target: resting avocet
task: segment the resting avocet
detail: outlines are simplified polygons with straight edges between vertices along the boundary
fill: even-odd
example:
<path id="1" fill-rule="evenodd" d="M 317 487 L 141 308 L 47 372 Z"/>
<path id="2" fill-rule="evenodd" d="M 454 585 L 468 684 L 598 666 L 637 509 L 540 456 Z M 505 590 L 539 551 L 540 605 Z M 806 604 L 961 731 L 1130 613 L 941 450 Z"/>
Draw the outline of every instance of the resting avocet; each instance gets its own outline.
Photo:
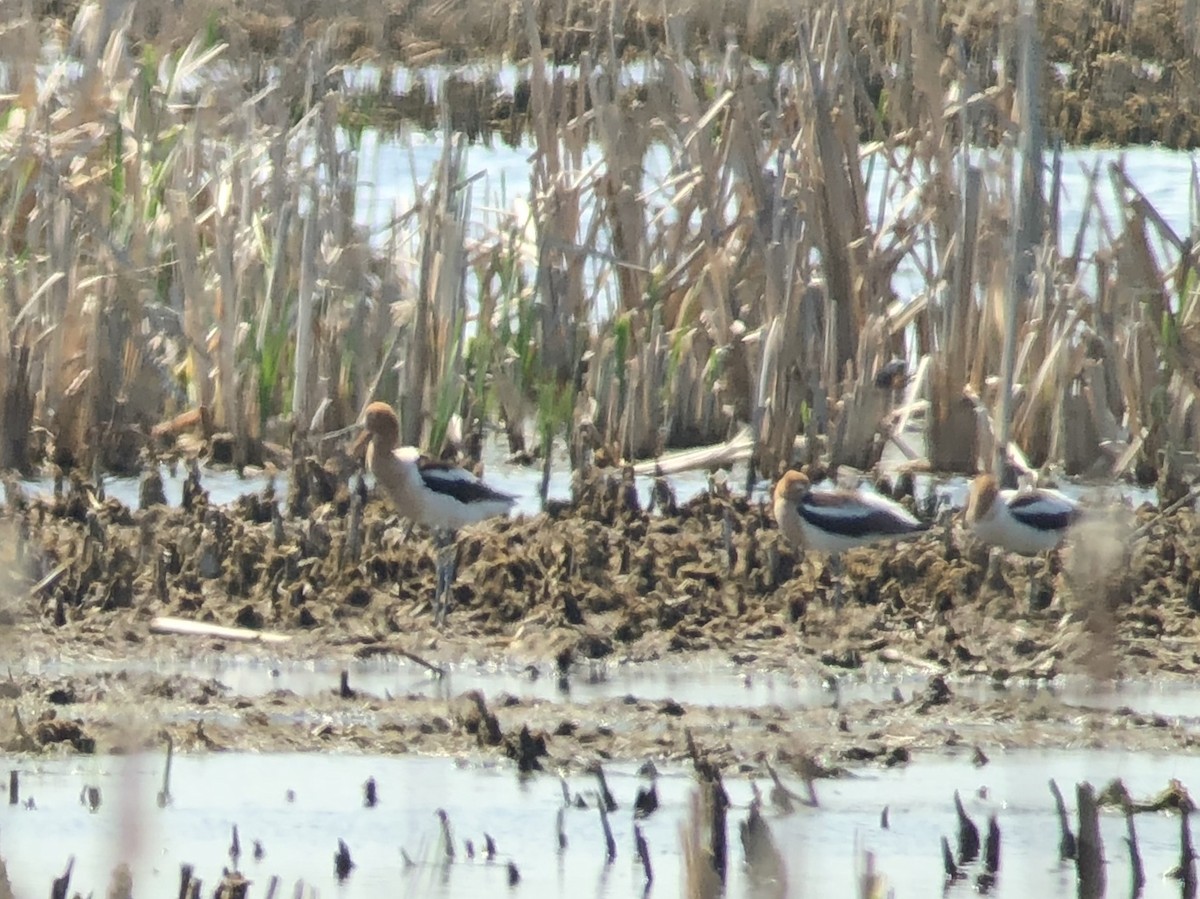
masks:
<path id="1" fill-rule="evenodd" d="M 927 531 L 930 525 L 920 521 L 900 505 L 880 495 L 842 489 L 827 491 L 813 491 L 809 478 L 799 471 L 787 471 L 774 487 L 774 515 L 783 534 L 794 546 L 830 555 L 837 576 L 841 573 L 840 554 L 845 551 L 878 543 L 895 541 Z M 835 591 L 835 603 L 840 604 L 841 587 L 840 576 Z"/>
<path id="2" fill-rule="evenodd" d="M 466 469 L 424 457 L 416 447 L 399 446 L 399 422 L 395 411 L 386 403 L 374 402 L 367 406 L 364 431 L 355 445 L 356 453 L 366 447 L 366 466 L 401 515 L 436 532 L 438 545 L 436 604 L 436 620 L 443 621 L 448 607 L 448 591 L 453 582 L 456 557 L 453 543 L 456 530 L 489 518 L 508 514 L 516 498 L 491 488 Z"/>
<path id="3" fill-rule="evenodd" d="M 1063 541 L 1081 513 L 1078 503 L 1058 491 L 1044 488 L 1002 489 L 993 475 L 985 474 L 976 477 L 971 483 L 964 517 L 975 536 L 986 544 L 1027 557 L 1028 602 L 1032 609 L 1036 603 L 1033 573 L 1035 557 L 1056 549 Z"/>
<path id="4" fill-rule="evenodd" d="M 1058 491 L 1042 488 L 1008 489 L 1002 491 L 994 475 L 978 475 L 971 483 L 965 515 L 968 524 L 981 541 L 1024 556 L 1035 556 L 1058 547 L 1080 514 L 1079 504 Z"/>

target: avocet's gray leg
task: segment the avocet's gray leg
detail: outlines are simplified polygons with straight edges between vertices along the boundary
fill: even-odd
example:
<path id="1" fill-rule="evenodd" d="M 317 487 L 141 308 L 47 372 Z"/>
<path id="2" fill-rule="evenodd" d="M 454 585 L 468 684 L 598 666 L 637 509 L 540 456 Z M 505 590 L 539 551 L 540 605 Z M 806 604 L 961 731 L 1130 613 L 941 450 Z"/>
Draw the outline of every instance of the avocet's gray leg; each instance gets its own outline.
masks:
<path id="1" fill-rule="evenodd" d="M 1036 557 L 1030 557 L 1027 562 L 1027 609 L 1031 612 L 1036 610 L 1036 605 L 1038 597 L 1038 592 L 1034 577 L 1034 570 L 1036 561 Z"/>
<path id="2" fill-rule="evenodd" d="M 436 542 L 437 576 L 435 598 L 435 623 L 439 626 L 444 623 L 451 601 L 451 589 L 456 575 L 457 551 L 454 531 L 443 530 L 438 532 Z"/>
<path id="3" fill-rule="evenodd" d="M 844 570 L 840 553 L 835 553 L 830 558 L 830 568 L 834 583 L 833 603 L 835 610 L 841 611 L 843 598 L 843 592 Z"/>

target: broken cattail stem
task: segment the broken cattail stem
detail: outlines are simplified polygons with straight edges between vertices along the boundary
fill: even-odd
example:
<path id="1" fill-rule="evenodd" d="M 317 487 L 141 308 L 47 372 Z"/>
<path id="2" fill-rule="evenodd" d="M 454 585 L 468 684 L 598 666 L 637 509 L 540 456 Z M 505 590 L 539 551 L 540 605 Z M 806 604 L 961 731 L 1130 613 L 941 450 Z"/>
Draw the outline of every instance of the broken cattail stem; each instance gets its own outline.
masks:
<path id="1" fill-rule="evenodd" d="M 356 564 L 360 560 L 362 542 L 361 534 L 363 511 L 363 503 L 361 495 L 356 491 L 351 495 L 350 512 L 347 539 L 347 554 L 350 562 Z"/>
<path id="2" fill-rule="evenodd" d="M 265 899 L 275 899 L 279 889 L 280 883 L 280 879 L 278 875 L 271 875 L 269 880 Z"/>
<path id="3" fill-rule="evenodd" d="M 1044 137 L 1039 112 L 1041 38 L 1037 31 L 1037 5 L 1035 0 L 1019 0 L 1017 18 L 1020 53 L 1017 92 L 1020 115 L 1019 153 L 1020 157 L 1020 188 L 1016 193 L 1015 227 L 1012 236 L 1012 265 L 1007 289 L 997 422 L 992 471 L 997 478 L 1002 477 L 1010 436 L 1020 307 L 1029 295 L 1036 251 L 1042 242 L 1044 200 L 1042 182 Z"/>
<path id="4" fill-rule="evenodd" d="M 733 520 L 729 509 L 727 508 L 724 513 L 722 525 L 722 536 L 727 568 L 727 570 L 732 571 L 736 565 L 737 559 L 737 553 L 733 537 Z"/>
<path id="5" fill-rule="evenodd" d="M 1102 843 L 1099 826 L 1099 816 L 1094 789 L 1088 782 L 1077 784 L 1077 802 L 1079 821 L 1076 864 L 1079 889 L 1078 893 L 1079 899 L 1098 899 L 1104 895 L 1106 879 Z"/>
<path id="6" fill-rule="evenodd" d="M 948 839 L 942 835 L 941 840 L 942 855 L 944 871 L 947 883 L 962 879 L 963 875 L 955 861 Z"/>
<path id="7" fill-rule="evenodd" d="M 1140 896 L 1146 882 L 1143 864 L 1138 843 L 1132 806 L 1127 800 L 1124 809 L 1127 827 L 1127 833 L 1126 842 L 1130 853 L 1131 871 L 1131 896 Z"/>
<path id="8" fill-rule="evenodd" d="M 955 807 L 958 820 L 958 861 L 960 865 L 973 861 L 978 858 L 980 849 L 980 838 L 978 828 L 967 814 L 957 789 L 954 794 Z"/>
<path id="9" fill-rule="evenodd" d="M 607 810 L 604 801 L 600 800 L 597 805 L 601 820 L 602 828 L 604 834 L 606 847 L 606 853 L 605 858 L 606 864 L 610 864 L 616 859 L 616 843 L 609 823 Z"/>
<path id="10" fill-rule="evenodd" d="M 1060 826 L 1060 841 L 1059 848 L 1061 860 L 1074 860 L 1077 855 L 1077 844 L 1076 839 L 1070 828 L 1068 813 L 1062 793 L 1055 780 L 1051 779 L 1049 783 L 1051 791 L 1054 797 Z"/>
<path id="11" fill-rule="evenodd" d="M 75 860 L 72 855 L 68 861 L 65 871 L 61 876 L 54 879 L 52 883 L 51 899 L 67 899 L 69 888 L 70 880 Z"/>
<path id="12" fill-rule="evenodd" d="M 602 767 L 598 763 L 593 767 L 593 772 L 597 777 L 599 788 L 599 796 L 602 803 L 608 812 L 615 812 L 618 807 L 608 787 L 605 775 Z"/>
<path id="13" fill-rule="evenodd" d="M 1001 834 L 995 814 L 989 816 L 988 827 L 984 848 L 985 871 L 993 875 L 999 872 L 1000 860 Z"/>
<path id="14" fill-rule="evenodd" d="M 453 861 L 455 857 L 455 851 L 453 838 L 448 816 L 444 809 L 438 808 L 436 814 L 440 823 L 442 841 L 445 860 L 449 862 Z"/>
<path id="15" fill-rule="evenodd" d="M 173 740 L 169 732 L 166 736 L 166 759 L 163 776 L 162 785 L 157 797 L 157 803 L 160 808 L 164 808 L 171 803 L 170 782 L 171 771 L 173 756 Z"/>
<path id="16" fill-rule="evenodd" d="M 368 778 L 364 785 L 364 806 L 368 808 L 374 808 L 377 804 L 378 800 L 377 791 L 377 785 L 373 776 Z"/>
<path id="17" fill-rule="evenodd" d="M 1195 897 L 1197 884 L 1196 875 L 1195 856 L 1190 829 L 1190 814 L 1187 804 L 1181 809 L 1180 822 L 1181 831 L 1180 842 L 1180 852 L 1179 879 L 1182 885 L 1181 890 L 1182 895 L 1186 897 Z"/>
<path id="18" fill-rule="evenodd" d="M 9 805 L 19 805 L 19 774 L 17 770 L 10 770 L 9 785 Z"/>
<path id="19" fill-rule="evenodd" d="M 182 863 L 180 872 L 181 878 L 178 899 L 188 899 L 190 885 L 192 881 L 194 870 L 194 866 L 190 864 Z"/>
<path id="20" fill-rule="evenodd" d="M 344 882 L 350 874 L 354 866 L 348 847 L 344 840 L 339 838 L 338 843 L 338 849 L 334 856 L 335 866 L 335 874 L 339 883 Z"/>
<path id="21" fill-rule="evenodd" d="M 635 825 L 634 829 L 635 849 L 643 867 L 645 878 L 645 885 L 648 886 L 653 883 L 653 873 L 651 861 L 647 843 L 639 825 Z"/>
<path id="22" fill-rule="evenodd" d="M 567 848 L 568 844 L 568 840 L 565 828 L 565 806 L 560 806 L 557 811 L 556 818 L 557 841 L 558 851 L 561 855 Z"/>

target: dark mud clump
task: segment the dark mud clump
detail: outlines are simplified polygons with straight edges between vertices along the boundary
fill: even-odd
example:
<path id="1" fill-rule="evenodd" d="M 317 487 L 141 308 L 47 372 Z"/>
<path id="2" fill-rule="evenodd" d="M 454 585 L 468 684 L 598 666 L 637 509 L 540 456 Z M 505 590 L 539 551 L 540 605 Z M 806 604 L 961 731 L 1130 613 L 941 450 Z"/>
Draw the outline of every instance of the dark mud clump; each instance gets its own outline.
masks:
<path id="1" fill-rule="evenodd" d="M 1074 672 L 1104 676 L 1194 675 L 1199 667 L 1200 572 L 1196 517 L 1186 509 L 1158 519 L 1150 509 L 1097 514 L 1101 529 L 1079 532 L 1071 549 L 1031 567 L 1011 556 L 989 569 L 988 551 L 953 528 L 936 527 L 920 541 L 848 554 L 842 609 L 833 607 L 834 584 L 823 559 L 799 556 L 783 541 L 766 508 L 721 492 L 701 495 L 670 514 L 642 511 L 614 478 L 600 477 L 585 486 L 578 501 L 534 517 L 487 522 L 458 535 L 459 565 L 448 626 L 440 631 L 433 627 L 434 550 L 427 536 L 405 534 L 386 505 L 373 499 L 365 505 L 358 552 L 349 538 L 351 493 L 313 491 L 283 518 L 273 496 L 250 496 L 227 508 L 211 507 L 200 492 L 187 510 L 160 507 L 134 512 L 77 482 L 64 496 L 6 511 L 0 523 L 12 536 L 2 544 L 6 567 L 22 575 L 9 594 L 30 597 L 3 610 L 36 640 L 69 641 L 74 649 L 127 648 L 151 640 L 148 621 L 159 615 L 291 634 L 300 653 L 348 647 L 364 654 L 414 642 L 433 657 L 558 659 L 563 670 L 584 659 L 651 659 L 715 650 L 755 668 L 902 666 L 940 674 L 1046 678 Z M 1136 541 L 1119 537 L 1142 525 L 1146 530 Z"/>

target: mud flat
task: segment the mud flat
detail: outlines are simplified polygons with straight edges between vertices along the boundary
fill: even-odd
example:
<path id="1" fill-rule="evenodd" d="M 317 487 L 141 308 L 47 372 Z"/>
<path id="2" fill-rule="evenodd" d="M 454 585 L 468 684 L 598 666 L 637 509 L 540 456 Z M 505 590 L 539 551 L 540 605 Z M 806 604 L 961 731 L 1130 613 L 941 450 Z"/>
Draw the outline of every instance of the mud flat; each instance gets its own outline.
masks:
<path id="1" fill-rule="evenodd" d="M 1197 621 L 1196 522 L 1190 509 L 1161 515 L 1149 508 L 1094 511 L 1095 525 L 1061 558 L 1034 565 L 1032 590 L 1020 560 L 994 559 L 950 525 L 893 550 L 851 554 L 845 607 L 833 609 L 830 577 L 819 559 L 796 557 L 762 507 L 717 490 L 676 507 L 664 490 L 658 509 L 645 512 L 618 480 L 602 476 L 585 486 L 578 503 L 464 532 L 451 622 L 442 633 L 432 627 L 433 555 L 427 538 L 404 536 L 382 504 L 368 500 L 355 553 L 349 531 L 351 496 L 344 488 L 245 497 L 229 507 L 211 506 L 200 489 L 183 508 L 133 511 L 78 482 L 60 498 L 13 505 L 6 511 L 5 569 L 14 573 L 5 610 L 11 676 L 4 689 L 19 715 L 5 716 L 4 739 L 10 750 L 103 752 L 160 743 L 164 729 L 181 749 L 302 749 L 492 755 L 570 768 L 598 759 L 684 759 L 689 731 L 727 768 L 752 770 L 755 758 L 819 755 L 829 767 L 868 760 L 897 765 L 919 752 L 968 752 L 975 746 L 1103 746 L 1142 749 L 1190 748 L 1193 707 L 1184 688 L 1199 666 Z M 162 615 L 286 636 L 288 641 L 252 647 L 217 639 L 151 634 L 151 621 Z M 677 671 L 700 686 L 694 690 L 638 686 L 639 664 Z M 284 670 L 313 670 L 304 684 L 287 685 Z M 1166 715 L 1155 697 L 1179 683 Z M 239 663 L 264 669 L 252 688 Z M 627 689 L 595 686 L 626 677 Z"/>

